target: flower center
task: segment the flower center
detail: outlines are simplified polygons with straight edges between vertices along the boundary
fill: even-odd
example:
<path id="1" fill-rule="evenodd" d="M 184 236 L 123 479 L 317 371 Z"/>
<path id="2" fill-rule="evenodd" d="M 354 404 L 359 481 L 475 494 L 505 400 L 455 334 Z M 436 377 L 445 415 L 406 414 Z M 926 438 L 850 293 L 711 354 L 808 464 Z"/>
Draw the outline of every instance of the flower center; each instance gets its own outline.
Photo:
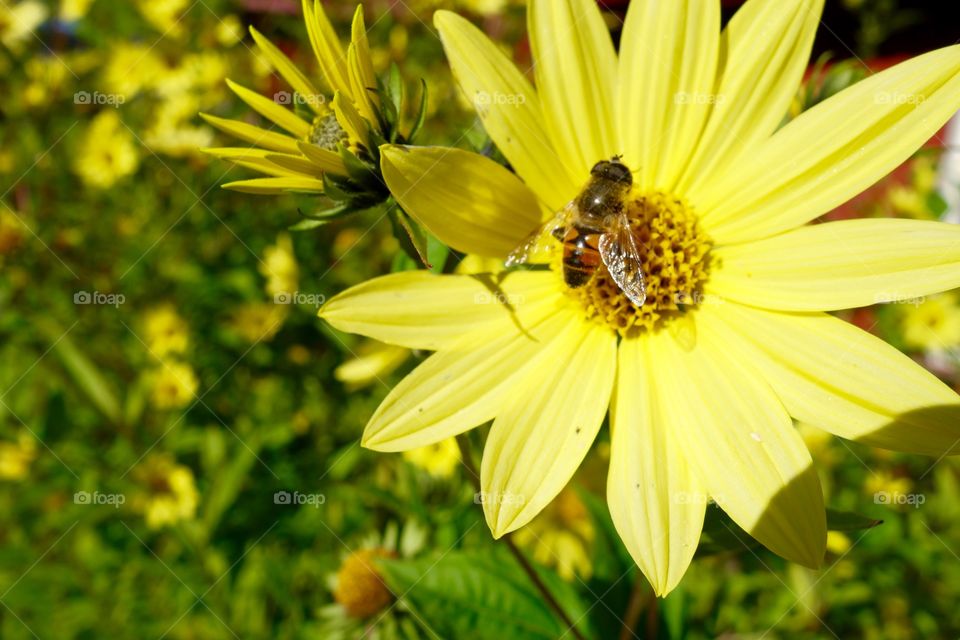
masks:
<path id="1" fill-rule="evenodd" d="M 335 600 L 343 606 L 347 614 L 356 618 L 363 618 L 371 616 L 386 607 L 393 600 L 393 595 L 382 579 L 375 566 L 375 559 L 394 557 L 394 553 L 385 549 L 365 549 L 353 553 L 346 558 L 337 573 L 337 584 L 334 594 Z"/>
<path id="2" fill-rule="evenodd" d="M 339 144 L 344 142 L 348 139 L 348 134 L 340 125 L 334 113 L 331 111 L 323 115 L 319 115 L 314 118 L 308 137 L 309 142 L 327 150 L 336 151 Z"/>
<path id="3" fill-rule="evenodd" d="M 626 297 L 604 267 L 599 267 L 588 282 L 580 287 L 567 289 L 568 294 L 582 304 L 588 317 L 612 327 L 622 335 L 639 330 L 655 330 L 702 302 L 700 290 L 708 275 L 710 240 L 700 229 L 695 214 L 683 200 L 670 194 L 653 192 L 641 195 L 631 195 L 626 206 L 627 214 L 641 261 L 646 287 L 646 300 L 639 309 Z M 553 267 L 562 273 L 562 255 L 554 263 Z"/>

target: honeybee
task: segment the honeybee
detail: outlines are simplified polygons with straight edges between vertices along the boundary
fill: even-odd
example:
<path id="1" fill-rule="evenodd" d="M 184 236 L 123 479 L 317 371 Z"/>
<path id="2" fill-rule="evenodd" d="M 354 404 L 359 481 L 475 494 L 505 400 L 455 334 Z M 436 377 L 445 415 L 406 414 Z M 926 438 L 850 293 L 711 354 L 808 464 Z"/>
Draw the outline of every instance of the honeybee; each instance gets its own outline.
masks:
<path id="1" fill-rule="evenodd" d="M 531 256 L 552 250 L 556 241 L 561 241 L 563 250 L 562 264 L 564 281 L 570 288 L 578 288 L 590 281 L 602 262 L 612 278 L 631 302 L 638 307 L 644 304 L 646 293 L 642 264 L 626 212 L 626 198 L 632 186 L 632 173 L 620 160 L 620 156 L 615 156 L 609 160 L 600 161 L 593 166 L 589 180 L 581 192 L 549 221 L 533 233 L 507 257 L 506 266 L 512 266 L 528 260 Z"/>

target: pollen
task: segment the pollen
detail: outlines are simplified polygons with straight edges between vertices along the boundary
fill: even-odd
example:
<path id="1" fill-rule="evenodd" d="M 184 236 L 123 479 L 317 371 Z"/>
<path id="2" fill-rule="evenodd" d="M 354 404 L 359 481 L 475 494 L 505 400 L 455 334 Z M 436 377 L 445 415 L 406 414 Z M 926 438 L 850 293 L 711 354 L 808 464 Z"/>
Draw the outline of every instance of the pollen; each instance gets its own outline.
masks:
<path id="1" fill-rule="evenodd" d="M 654 331 L 694 308 L 703 301 L 701 289 L 708 276 L 711 241 L 699 227 L 695 212 L 681 199 L 669 194 L 654 192 L 643 195 L 632 195 L 627 206 L 627 214 L 641 260 L 646 287 L 646 300 L 639 309 L 626 297 L 604 268 L 600 267 L 583 287 L 567 289 L 568 294 L 582 304 L 588 317 L 613 328 L 622 335 L 643 330 Z M 554 268 L 562 270 L 561 257 L 554 262 Z"/>
<path id="2" fill-rule="evenodd" d="M 384 582 L 375 565 L 376 559 L 394 557 L 394 553 L 384 549 L 365 549 L 350 554 L 343 562 L 337 573 L 337 585 L 334 591 L 334 599 L 343 606 L 348 615 L 355 618 L 363 618 L 370 617 L 388 606 L 393 599 L 393 595 Z"/>
<path id="3" fill-rule="evenodd" d="M 347 133 L 340 125 L 333 111 L 327 113 L 322 115 L 317 115 L 314 119 L 309 133 L 307 137 L 307 141 L 324 149 L 332 151 L 336 151 L 339 144 L 346 142 L 348 137 Z"/>

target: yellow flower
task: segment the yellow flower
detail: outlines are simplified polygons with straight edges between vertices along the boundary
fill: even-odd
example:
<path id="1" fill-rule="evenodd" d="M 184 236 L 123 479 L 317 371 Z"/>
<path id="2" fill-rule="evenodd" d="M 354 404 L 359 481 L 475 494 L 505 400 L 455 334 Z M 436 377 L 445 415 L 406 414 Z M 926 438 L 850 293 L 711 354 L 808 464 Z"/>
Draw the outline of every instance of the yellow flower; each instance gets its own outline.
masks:
<path id="1" fill-rule="evenodd" d="M 0 42 L 6 47 L 14 51 L 19 51 L 23 44 L 33 37 L 35 30 L 47 19 L 48 11 L 42 2 L 35 0 L 27 0 L 20 2 L 0 2 Z"/>
<path id="2" fill-rule="evenodd" d="M 455 438 L 451 437 L 435 443 L 403 452 L 403 458 L 415 466 L 436 477 L 448 478 L 452 476 L 460 462 L 460 450 Z"/>
<path id="3" fill-rule="evenodd" d="M 6 441 L 0 441 L 0 480 L 8 480 L 17 481 L 22 480 L 29 475 L 30 466 L 36 457 L 36 446 L 35 439 L 27 433 L 21 433 L 16 441 L 12 442 Z"/>
<path id="4" fill-rule="evenodd" d="M 106 92 L 122 96 L 129 101 L 137 94 L 155 82 L 165 69 L 163 62 L 153 48 L 145 45 L 122 41 L 109 44 L 108 48 L 110 52 L 109 57 L 101 72 L 103 87 Z"/>
<path id="5" fill-rule="evenodd" d="M 65 22 L 74 22 L 81 19 L 86 15 L 93 0 L 61 0 L 58 13 L 59 19 Z"/>
<path id="6" fill-rule="evenodd" d="M 286 233 L 280 233 L 277 238 L 276 244 L 266 247 L 259 269 L 262 275 L 267 279 L 266 288 L 267 294 L 275 300 L 279 297 L 291 295 L 297 291 L 299 279 L 299 270 L 290 234 Z"/>
<path id="7" fill-rule="evenodd" d="M 517 531 L 515 537 L 518 544 L 532 550 L 534 559 L 547 566 L 556 567 L 558 574 L 567 581 L 572 581 L 576 576 L 585 581 L 592 575 L 591 546 L 595 536 L 594 528 L 586 508 L 574 490 L 568 486 L 531 522 Z"/>
<path id="8" fill-rule="evenodd" d="M 255 302 L 241 305 L 237 308 L 231 320 L 232 327 L 246 340 L 252 343 L 271 340 L 282 326 L 289 312 L 289 307 L 285 305 Z"/>
<path id="9" fill-rule="evenodd" d="M 189 365 L 174 361 L 164 361 L 152 374 L 152 391 L 151 398 L 156 408 L 167 409 L 179 408 L 187 405 L 194 399 L 198 385 L 198 381 L 194 372 Z"/>
<path id="10" fill-rule="evenodd" d="M 74 163 L 74 170 L 87 186 L 105 190 L 112 186 L 119 180 L 135 172 L 139 165 L 139 153 L 131 133 L 123 124 L 114 109 L 108 109 L 97 114 L 89 125 L 85 134 L 81 152 L 77 154 Z"/>
<path id="11" fill-rule="evenodd" d="M 145 341 L 150 352 L 155 358 L 163 358 L 170 354 L 181 354 L 185 352 L 189 343 L 189 331 L 187 325 L 171 304 L 166 304 L 150 310 L 146 313 L 144 323 Z"/>
<path id="12" fill-rule="evenodd" d="M 137 6 L 142 15 L 151 25 L 165 36 L 178 37 L 183 33 L 182 16 L 191 6 L 188 0 L 137 0 Z"/>
<path id="13" fill-rule="evenodd" d="M 375 564 L 376 558 L 388 558 L 396 556 L 394 552 L 380 548 L 359 550 L 346 557 L 336 575 L 336 587 L 334 591 L 334 598 L 350 617 L 360 618 L 372 616 L 389 605 L 394 596 L 383 580 Z"/>
<path id="14" fill-rule="evenodd" d="M 610 406 L 612 440 L 607 499 L 614 523 L 627 548 L 658 594 L 667 594 L 684 575 L 700 537 L 707 495 L 758 541 L 787 559 L 815 568 L 825 557 L 826 525 L 822 492 L 813 462 L 791 418 L 866 444 L 932 455 L 959 451 L 960 397 L 910 358 L 869 334 L 825 312 L 874 304 L 880 295 L 917 296 L 960 286 L 960 226 L 931 222 L 880 218 L 805 225 L 858 193 L 911 156 L 960 106 L 960 46 L 936 50 L 873 75 L 779 126 L 802 79 L 822 9 L 823 0 L 748 0 L 721 33 L 719 2 L 632 1 L 624 24 L 619 61 L 597 5 L 590 0 L 533 0 L 528 17 L 537 89 L 472 23 L 445 11 L 434 16 L 454 75 L 516 175 L 487 158 L 452 148 L 383 146 L 382 173 L 406 212 L 457 251 L 502 258 L 581 191 L 595 163 L 620 153 L 635 177 L 625 207 L 647 281 L 647 301 L 639 308 L 630 303 L 601 266 L 583 287 L 569 288 L 557 269 L 509 271 L 485 278 L 406 271 L 366 282 L 331 299 L 319 314 L 337 328 L 408 348 L 437 351 L 395 387 L 367 424 L 362 444 L 379 451 L 400 451 L 431 444 L 493 419 L 480 465 L 482 489 L 497 498 L 483 502 L 487 523 L 496 538 L 527 524 L 560 493 L 587 454 Z"/>
<path id="15" fill-rule="evenodd" d="M 902 329 L 904 342 L 909 346 L 919 349 L 935 351 L 951 349 L 960 345 L 960 307 L 956 293 L 951 292 L 943 294 L 917 299 L 916 304 L 903 305 Z"/>
<path id="16" fill-rule="evenodd" d="M 321 176 L 326 172 L 338 175 L 348 174 L 337 147 L 345 142 L 354 147 L 367 141 L 367 128 L 376 125 L 379 100 L 373 91 L 378 85 L 373 71 L 362 6 L 358 6 L 353 19 L 351 41 L 345 51 L 319 0 L 303 0 L 302 7 L 310 41 L 321 72 L 323 84 L 332 94 L 324 94 L 284 53 L 251 26 L 251 33 L 260 52 L 289 85 L 293 92 L 282 91 L 269 98 L 228 80 L 228 86 L 248 106 L 287 133 L 280 133 L 238 121 L 201 114 L 210 124 L 252 146 L 206 149 L 208 153 L 266 174 L 271 177 L 225 183 L 224 188 L 257 194 L 271 194 L 289 191 L 321 193 L 325 190 Z M 312 118 L 304 121 L 292 106 L 301 106 L 312 114 Z"/>
<path id="17" fill-rule="evenodd" d="M 864 483 L 865 492 L 870 495 L 881 498 L 875 500 L 881 504 L 898 504 L 896 496 L 905 496 L 911 493 L 913 485 L 912 481 L 906 477 L 896 477 L 888 471 L 882 469 L 882 471 L 870 474 L 866 479 Z"/>
<path id="18" fill-rule="evenodd" d="M 149 528 L 155 529 L 173 525 L 180 521 L 193 519 L 200 499 L 192 471 L 187 467 L 175 463 L 168 455 L 150 456 L 134 473 L 136 479 L 146 490 L 136 497 L 133 504 L 135 509 L 143 514 Z"/>

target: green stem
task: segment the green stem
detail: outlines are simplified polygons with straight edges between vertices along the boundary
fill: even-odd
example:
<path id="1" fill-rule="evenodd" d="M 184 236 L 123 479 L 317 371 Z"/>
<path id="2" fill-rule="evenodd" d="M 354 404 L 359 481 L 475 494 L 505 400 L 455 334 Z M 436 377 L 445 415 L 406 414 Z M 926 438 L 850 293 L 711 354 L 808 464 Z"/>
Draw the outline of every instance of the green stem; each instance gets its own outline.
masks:
<path id="1" fill-rule="evenodd" d="M 510 533 L 501 538 L 513 556 L 552 610 L 556 613 L 560 620 L 567 628 L 571 636 L 577 640 L 585 640 L 584 636 L 579 631 L 574 623 L 543 581 L 539 574 L 513 540 Z M 480 491 L 480 485 L 479 476 L 473 463 L 467 434 L 461 434 L 456 437 L 461 453 L 462 462 L 469 472 L 470 479 L 476 491 Z"/>

